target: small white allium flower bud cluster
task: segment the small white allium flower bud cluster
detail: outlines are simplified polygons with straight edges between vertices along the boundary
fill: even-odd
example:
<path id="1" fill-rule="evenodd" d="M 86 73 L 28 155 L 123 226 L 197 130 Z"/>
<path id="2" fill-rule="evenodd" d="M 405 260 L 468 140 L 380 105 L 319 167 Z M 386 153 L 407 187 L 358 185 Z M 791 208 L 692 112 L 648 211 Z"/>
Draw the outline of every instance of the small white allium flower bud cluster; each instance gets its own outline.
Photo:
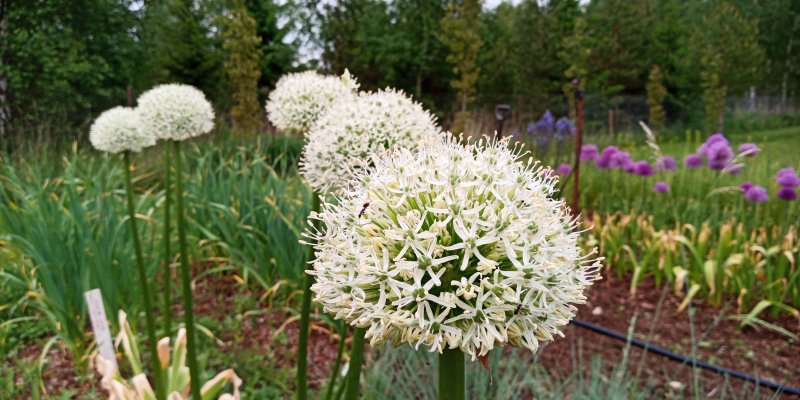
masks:
<path id="1" fill-rule="evenodd" d="M 329 108 L 316 122 L 308 133 L 300 164 L 300 172 L 318 193 L 343 190 L 354 172 L 364 167 L 370 156 L 381 153 L 395 146 L 414 150 L 423 143 L 441 140 L 443 133 L 436 123 L 434 117 L 419 104 L 400 91 L 388 89 L 376 92 L 362 93 L 348 101 L 339 101 Z"/>
<path id="2" fill-rule="evenodd" d="M 175 140 L 179 141 L 209 133 L 214 125 L 214 110 L 202 91 L 190 85 L 178 84 L 167 84 L 157 86 L 143 93 L 137 100 L 137 111 L 142 122 L 142 129 L 161 139 Z"/>
<path id="3" fill-rule="evenodd" d="M 321 75 L 314 71 L 305 71 L 305 72 L 286 74 L 279 79 L 274 90 L 270 93 L 266 106 L 269 120 L 279 129 L 299 133 L 306 133 L 323 112 L 336 102 L 356 95 L 359 86 L 355 79 L 347 71 L 340 77 Z"/>
<path id="4" fill-rule="evenodd" d="M 451 136 L 440 142 L 423 146 L 417 152 L 404 148 L 372 159 L 373 166 L 355 176 L 348 190 L 309 218 L 320 221 L 319 230 L 306 231 L 317 256 L 309 273 L 317 278 L 312 290 L 326 312 L 366 330 L 371 345 L 408 343 L 417 347 L 422 344 L 439 353 L 445 348 L 459 348 L 474 359 L 505 343 L 536 351 L 542 342 L 551 341 L 575 315 L 575 304 L 585 302 L 584 290 L 599 278 L 600 260 L 594 257 L 595 251 L 584 255 L 578 245 L 577 219 L 571 217 L 562 200 L 552 198 L 557 178 L 546 175 L 537 164 L 523 163 L 521 148 L 508 149 L 507 141 L 482 141 L 464 146 Z"/>
<path id="5" fill-rule="evenodd" d="M 117 153 L 128 150 L 138 152 L 143 148 L 151 146 L 155 144 L 155 137 L 144 132 L 140 128 L 140 121 L 138 115 L 133 108 L 121 107 L 115 107 L 104 112 L 94 121 L 90 128 L 89 135 L 89 139 L 92 145 L 98 150 L 111 153 Z"/>

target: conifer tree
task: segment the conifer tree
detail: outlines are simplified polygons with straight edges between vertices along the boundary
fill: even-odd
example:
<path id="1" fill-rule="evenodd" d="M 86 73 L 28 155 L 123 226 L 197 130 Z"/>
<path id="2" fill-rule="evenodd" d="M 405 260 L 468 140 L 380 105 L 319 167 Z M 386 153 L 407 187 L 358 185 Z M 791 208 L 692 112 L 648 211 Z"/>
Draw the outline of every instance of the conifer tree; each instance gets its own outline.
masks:
<path id="1" fill-rule="evenodd" d="M 261 125 L 261 113 L 258 98 L 258 82 L 261 75 L 259 64 L 261 57 L 260 47 L 261 41 L 256 32 L 256 22 L 249 14 L 243 0 L 229 0 L 229 8 L 222 31 L 223 47 L 226 52 L 224 67 L 230 87 L 230 91 L 233 102 L 230 112 L 234 125 L 241 133 L 251 133 L 259 130 Z"/>
<path id="2" fill-rule="evenodd" d="M 659 65 L 654 64 L 651 68 L 646 86 L 647 97 L 647 101 L 649 112 L 649 117 L 648 121 L 651 128 L 660 128 L 664 126 L 665 112 L 663 106 L 663 101 L 667 94 L 667 91 L 663 84 L 663 75 Z"/>

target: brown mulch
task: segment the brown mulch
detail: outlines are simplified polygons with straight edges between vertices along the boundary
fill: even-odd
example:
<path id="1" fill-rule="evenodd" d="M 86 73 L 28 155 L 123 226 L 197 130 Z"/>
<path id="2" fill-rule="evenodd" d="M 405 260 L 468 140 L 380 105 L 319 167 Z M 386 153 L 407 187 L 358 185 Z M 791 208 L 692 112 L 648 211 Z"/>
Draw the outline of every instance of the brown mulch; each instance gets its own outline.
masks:
<path id="1" fill-rule="evenodd" d="M 697 359 L 788 385 L 800 386 L 800 344 L 774 332 L 765 329 L 739 328 L 739 323 L 727 317 L 735 312 L 735 305 L 718 309 L 697 300 L 693 320 Z M 683 355 L 691 355 L 692 337 L 688 311 L 675 314 L 681 298 L 674 296 L 668 288 L 659 315 L 655 315 L 663 292 L 648 279 L 640 284 L 634 297 L 630 296 L 628 278 L 607 277 L 595 284 L 587 294 L 590 302 L 579 307 L 578 318 L 627 334 L 633 317 L 636 316 L 634 336 Z M 266 312 L 243 315 L 241 332 L 215 332 L 231 351 L 245 356 L 249 353 L 266 354 L 274 365 L 294 368 L 298 326 L 297 312 L 261 304 Z M 622 360 L 625 343 L 570 324 L 565 330 L 565 336 L 548 345 L 539 353 L 538 362 L 549 371 L 564 375 L 574 370 L 576 359 L 588 360 L 595 355 L 600 355 L 609 369 Z M 196 314 L 219 321 L 236 313 L 235 296 L 254 296 L 231 275 L 213 274 L 200 280 L 194 289 Z M 650 388 L 681 387 L 678 398 L 692 395 L 691 367 L 648 353 L 644 359 L 640 382 Z M 338 345 L 338 336 L 328 331 L 328 324 L 314 320 L 309 344 L 309 382 L 312 388 L 319 388 L 329 376 Z M 54 348 L 48 354 L 48 362 L 44 372 L 44 384 L 49 393 L 57 393 L 65 387 L 80 393 L 89 388 L 91 383 L 77 382 L 68 352 Z M 725 383 L 720 375 L 704 371 L 702 377 L 703 397 L 718 398 Z M 800 335 L 800 320 L 784 315 L 776 318 L 764 316 L 766 320 Z M 642 351 L 634 346 L 628 354 L 628 374 L 632 379 L 639 368 Z M 730 377 L 726 391 L 754 390 L 752 385 L 745 386 L 737 379 Z M 42 347 L 32 346 L 19 356 L 37 358 Z M 768 399 L 772 396 L 771 390 L 763 388 L 758 392 Z"/>
<path id="2" fill-rule="evenodd" d="M 728 317 L 736 313 L 735 301 L 718 309 L 702 301 L 693 302 L 695 310 L 691 325 L 689 312 L 676 313 L 681 300 L 668 287 L 660 312 L 656 315 L 659 302 L 665 289 L 656 287 L 650 279 L 640 282 L 635 296 L 631 297 L 628 278 L 619 279 L 613 276 L 608 276 L 594 285 L 587 294 L 589 302 L 579 307 L 578 318 L 627 335 L 635 315 L 634 337 L 685 356 L 692 356 L 692 323 L 694 327 L 694 341 L 697 345 L 695 358 L 715 365 L 753 375 L 784 385 L 800 386 L 800 344 L 778 333 L 766 329 L 740 328 L 739 322 Z M 572 371 L 575 354 L 580 350 L 584 360 L 593 355 L 600 355 L 606 363 L 615 365 L 621 362 L 626 343 L 571 324 L 564 331 L 566 337 L 555 341 L 541 352 L 539 359 L 544 366 L 553 371 Z M 643 361 L 641 381 L 656 385 L 672 384 L 685 387 L 688 394 L 692 384 L 692 367 L 649 352 Z M 703 397 L 718 398 L 724 384 L 724 377 L 709 371 L 701 370 Z M 774 317 L 761 315 L 766 320 L 800 336 L 800 319 L 785 315 Z M 632 347 L 628 356 L 628 370 L 632 378 L 639 368 L 642 352 L 638 347 Z M 732 387 L 739 393 L 747 388 L 737 378 L 729 378 L 728 394 Z M 773 395 L 769 389 L 761 388 L 759 392 L 769 399 Z M 748 390 L 754 390 L 751 383 Z"/>

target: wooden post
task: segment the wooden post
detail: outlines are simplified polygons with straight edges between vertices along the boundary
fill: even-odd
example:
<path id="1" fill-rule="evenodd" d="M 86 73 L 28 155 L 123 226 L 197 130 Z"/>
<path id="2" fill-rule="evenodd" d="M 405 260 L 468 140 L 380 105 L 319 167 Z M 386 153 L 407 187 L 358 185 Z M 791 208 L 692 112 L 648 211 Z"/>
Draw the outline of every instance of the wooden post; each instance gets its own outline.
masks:
<path id="1" fill-rule="evenodd" d="M 582 145 L 583 127 L 583 90 L 580 89 L 578 85 L 578 78 L 573 81 L 573 89 L 575 94 L 576 106 L 576 125 L 577 123 L 575 146 L 575 162 L 573 172 L 573 190 L 572 207 L 573 213 L 577 215 L 579 213 L 580 167 L 580 154 Z"/>

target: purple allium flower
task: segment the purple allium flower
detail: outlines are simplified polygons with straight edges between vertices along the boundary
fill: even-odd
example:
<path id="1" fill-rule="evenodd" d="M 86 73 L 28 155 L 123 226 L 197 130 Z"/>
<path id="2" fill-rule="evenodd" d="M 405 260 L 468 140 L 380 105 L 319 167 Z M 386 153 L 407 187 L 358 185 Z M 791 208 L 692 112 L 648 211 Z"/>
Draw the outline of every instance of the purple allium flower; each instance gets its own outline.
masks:
<path id="1" fill-rule="evenodd" d="M 596 145 L 592 144 L 587 144 L 582 146 L 581 145 L 580 158 L 581 161 L 596 161 L 599 156 L 599 151 Z"/>
<path id="2" fill-rule="evenodd" d="M 655 193 L 664 193 L 669 192 L 670 188 L 669 184 L 668 183 L 663 181 L 659 181 L 654 184 L 652 191 Z"/>
<path id="3" fill-rule="evenodd" d="M 744 193 L 748 191 L 751 187 L 755 186 L 754 183 L 747 181 L 746 181 L 739 185 L 740 190 Z"/>
<path id="4" fill-rule="evenodd" d="M 697 154 L 690 154 L 685 157 L 684 161 L 684 165 L 688 168 L 698 168 L 702 167 L 703 163 L 703 160 L 701 156 Z"/>
<path id="5" fill-rule="evenodd" d="M 561 163 L 556 169 L 556 173 L 559 175 L 566 175 L 570 174 L 572 170 L 570 165 L 566 163 Z"/>
<path id="6" fill-rule="evenodd" d="M 731 175 L 736 175 L 740 173 L 742 169 L 743 168 L 739 165 L 729 165 L 726 169 L 725 167 L 725 172 L 726 172 Z"/>
<path id="7" fill-rule="evenodd" d="M 519 130 L 514 130 L 511 132 L 511 136 L 517 139 L 519 139 L 521 135 Z"/>
<path id="8" fill-rule="evenodd" d="M 781 188 L 780 188 L 777 194 L 777 197 L 783 200 L 792 201 L 797 200 L 797 192 L 795 188 L 786 186 Z"/>
<path id="9" fill-rule="evenodd" d="M 651 176 L 655 173 L 654 172 L 652 165 L 646 161 L 639 161 L 635 163 L 635 173 L 640 176 Z"/>
<path id="10" fill-rule="evenodd" d="M 794 169 L 790 168 L 784 168 L 779 171 L 776 176 L 776 181 L 780 186 L 784 187 L 795 188 L 800 186 L 800 177 L 798 177 Z"/>
<path id="11" fill-rule="evenodd" d="M 612 155 L 611 154 L 609 165 L 610 168 L 622 168 L 628 163 L 632 161 L 631 157 L 629 153 L 624 151 L 618 151 Z"/>
<path id="12" fill-rule="evenodd" d="M 610 167 L 611 159 L 613 155 L 620 151 L 619 149 L 614 146 L 608 146 L 603 149 L 602 153 L 596 161 L 596 167 L 603 169 Z"/>
<path id="13" fill-rule="evenodd" d="M 744 156 L 749 157 L 753 157 L 757 155 L 760 151 L 759 147 L 754 143 L 744 143 L 740 145 L 739 145 L 737 151 L 738 149 L 738 153 L 748 153 Z"/>
<path id="14" fill-rule="evenodd" d="M 625 172 L 630 173 L 632 174 L 636 172 L 636 163 L 631 160 L 627 160 L 623 166 L 624 167 L 622 167 Z"/>
<path id="15" fill-rule="evenodd" d="M 716 144 L 721 143 L 728 146 L 728 141 L 722 133 L 717 133 L 707 138 L 705 142 L 698 147 L 698 154 L 706 158 L 710 158 L 708 153 L 711 147 Z"/>
<path id="16" fill-rule="evenodd" d="M 656 171 L 676 171 L 677 163 L 674 157 L 666 155 L 659 158 L 656 163 Z"/>
<path id="17" fill-rule="evenodd" d="M 768 199 L 768 195 L 767 191 L 764 187 L 753 185 L 747 190 L 744 194 L 745 199 L 750 202 L 757 203 L 766 202 Z"/>
<path id="18" fill-rule="evenodd" d="M 734 157 L 733 151 L 727 143 L 720 142 L 716 142 L 709 147 L 706 152 L 708 161 L 709 168 L 717 170 L 721 170 L 725 168 Z"/>

